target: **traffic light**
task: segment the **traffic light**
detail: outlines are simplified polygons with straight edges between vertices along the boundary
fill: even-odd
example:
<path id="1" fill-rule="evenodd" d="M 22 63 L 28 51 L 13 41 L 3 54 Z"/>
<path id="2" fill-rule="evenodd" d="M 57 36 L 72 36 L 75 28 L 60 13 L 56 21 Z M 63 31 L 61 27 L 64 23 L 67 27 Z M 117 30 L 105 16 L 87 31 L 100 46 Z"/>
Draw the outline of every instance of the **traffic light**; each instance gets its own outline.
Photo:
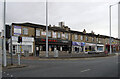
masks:
<path id="1" fill-rule="evenodd" d="M 18 43 L 22 42 L 22 37 L 20 35 L 18 38 Z"/>

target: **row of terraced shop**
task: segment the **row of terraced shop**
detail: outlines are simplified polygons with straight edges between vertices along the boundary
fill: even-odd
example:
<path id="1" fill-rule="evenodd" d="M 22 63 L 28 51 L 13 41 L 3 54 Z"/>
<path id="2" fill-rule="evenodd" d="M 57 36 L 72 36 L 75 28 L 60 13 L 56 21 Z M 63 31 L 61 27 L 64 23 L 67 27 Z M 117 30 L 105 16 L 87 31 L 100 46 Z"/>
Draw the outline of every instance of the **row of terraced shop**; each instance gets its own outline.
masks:
<path id="1" fill-rule="evenodd" d="M 91 33 L 87 33 L 85 29 L 83 29 L 83 32 L 79 32 L 79 31 L 72 30 L 67 26 L 63 23 L 65 22 L 59 22 L 58 26 L 53 25 L 49 25 L 48 28 L 48 48 L 49 54 L 53 54 L 54 50 L 58 50 L 59 52 L 59 54 L 67 54 L 74 53 L 78 54 L 87 53 L 90 51 L 107 52 L 111 51 L 110 50 L 110 37 L 108 36 L 97 34 L 95 34 L 92 30 Z M 7 25 L 7 44 L 7 49 L 10 54 L 10 38 L 11 40 L 10 34 L 10 30 L 12 26 L 12 51 L 14 55 L 15 55 L 21 51 L 20 49 L 20 45 L 22 45 L 22 53 L 26 52 L 26 51 L 31 55 L 41 55 L 41 56 L 45 54 L 46 48 L 46 26 L 44 25 L 29 23 L 12 23 L 12 25 L 11 26 Z M 111 36 L 112 41 L 111 39 L 112 52 L 116 52 L 120 51 L 120 39 L 112 37 Z M 18 36 L 21 36 L 22 38 L 22 44 L 18 43 Z"/>

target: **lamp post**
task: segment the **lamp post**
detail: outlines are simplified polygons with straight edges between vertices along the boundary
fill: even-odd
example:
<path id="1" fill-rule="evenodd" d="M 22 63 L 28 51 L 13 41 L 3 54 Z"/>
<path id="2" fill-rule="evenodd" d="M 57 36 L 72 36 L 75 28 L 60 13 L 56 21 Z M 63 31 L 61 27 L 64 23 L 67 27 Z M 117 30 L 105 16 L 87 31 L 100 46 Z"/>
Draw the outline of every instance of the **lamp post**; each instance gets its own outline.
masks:
<path id="1" fill-rule="evenodd" d="M 112 50 L 111 41 L 111 7 L 115 5 L 120 4 L 120 2 L 117 3 L 109 6 L 109 21 L 110 25 L 109 23 L 110 29 L 110 42 L 109 40 L 110 44 L 110 54 L 112 54 Z"/>
<path id="2" fill-rule="evenodd" d="M 48 4 L 47 0 L 46 1 L 46 57 L 48 57 Z"/>
<path id="3" fill-rule="evenodd" d="M 3 14 L 3 22 L 4 32 L 4 36 L 3 47 L 4 45 L 3 52 L 4 63 L 4 67 L 8 66 L 7 65 L 6 56 L 6 24 L 5 26 L 6 20 L 6 0 L 4 0 L 4 7 L 3 11 L 4 9 Z"/>

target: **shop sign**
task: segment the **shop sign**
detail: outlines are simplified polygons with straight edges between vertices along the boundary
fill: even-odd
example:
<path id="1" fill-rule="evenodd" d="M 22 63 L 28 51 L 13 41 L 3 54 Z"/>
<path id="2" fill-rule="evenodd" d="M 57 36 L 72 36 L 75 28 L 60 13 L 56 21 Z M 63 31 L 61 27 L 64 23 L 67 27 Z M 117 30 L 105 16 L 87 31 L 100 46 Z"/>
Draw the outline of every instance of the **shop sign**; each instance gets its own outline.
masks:
<path id="1" fill-rule="evenodd" d="M 22 37 L 22 40 L 25 41 L 30 41 L 34 42 L 34 38 L 32 37 Z"/>
<path id="2" fill-rule="evenodd" d="M 57 42 L 57 40 L 52 40 L 48 39 L 48 42 Z M 46 41 L 46 39 L 41 39 L 41 41 Z"/>
<path id="3" fill-rule="evenodd" d="M 68 43 L 68 41 L 61 41 L 64 43 Z"/>
<path id="4" fill-rule="evenodd" d="M 21 35 L 21 26 L 14 26 L 14 35 Z"/>
<path id="5" fill-rule="evenodd" d="M 85 43 L 83 42 L 82 41 L 81 46 L 85 46 Z"/>
<path id="6" fill-rule="evenodd" d="M 99 44 L 96 45 L 99 46 L 103 46 L 105 45 Z"/>
<path id="7" fill-rule="evenodd" d="M 72 45 L 76 46 L 80 46 L 82 44 L 79 42 L 72 42 Z"/>
<path id="8" fill-rule="evenodd" d="M 52 39 L 48 39 L 48 43 L 58 43 L 62 44 L 66 43 L 66 44 L 70 42 L 68 40 L 64 40 Z M 45 43 L 46 41 L 46 39 L 44 38 L 36 38 L 36 42 L 39 43 Z"/>
<path id="9" fill-rule="evenodd" d="M 28 42 L 27 41 L 33 42 L 34 40 L 34 38 L 32 37 L 22 37 L 22 41 L 26 42 L 24 41 Z M 12 40 L 14 41 L 18 41 L 18 37 L 14 36 L 12 36 Z"/>
<path id="10" fill-rule="evenodd" d="M 86 45 L 91 46 L 95 46 L 97 44 L 87 43 L 86 44 Z"/>

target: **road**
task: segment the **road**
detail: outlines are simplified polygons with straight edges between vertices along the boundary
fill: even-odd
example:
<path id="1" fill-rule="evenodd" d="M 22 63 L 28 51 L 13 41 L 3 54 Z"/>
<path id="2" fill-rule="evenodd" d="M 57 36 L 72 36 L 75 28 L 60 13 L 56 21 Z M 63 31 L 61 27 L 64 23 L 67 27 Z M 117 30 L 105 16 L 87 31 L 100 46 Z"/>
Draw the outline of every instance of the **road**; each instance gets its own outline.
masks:
<path id="1" fill-rule="evenodd" d="M 108 56 L 110 57 L 106 57 L 90 58 L 73 59 L 63 60 L 22 60 L 22 63 L 25 64 L 29 65 L 28 67 L 12 69 L 4 70 L 3 73 L 3 77 L 11 77 L 9 76 L 16 77 L 118 77 L 118 56 Z"/>

